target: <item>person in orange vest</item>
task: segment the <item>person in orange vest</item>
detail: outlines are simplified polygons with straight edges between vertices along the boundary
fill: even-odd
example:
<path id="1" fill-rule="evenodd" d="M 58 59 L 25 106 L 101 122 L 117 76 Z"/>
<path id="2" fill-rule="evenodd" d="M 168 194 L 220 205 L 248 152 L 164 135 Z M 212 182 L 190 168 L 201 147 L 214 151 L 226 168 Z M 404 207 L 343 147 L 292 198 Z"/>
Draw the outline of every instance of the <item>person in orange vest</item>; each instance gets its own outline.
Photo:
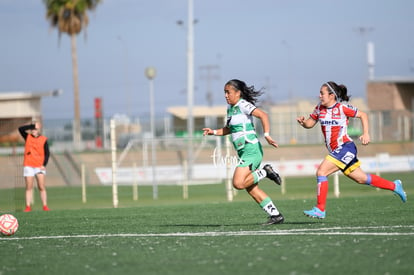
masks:
<path id="1" fill-rule="evenodd" d="M 41 124 L 37 122 L 31 124 L 22 126 L 18 128 L 19 132 L 25 141 L 24 160 L 23 164 L 24 168 L 23 174 L 24 174 L 26 189 L 25 193 L 26 205 L 24 212 L 29 212 L 32 210 L 31 206 L 32 204 L 34 179 L 36 178 L 37 183 L 44 212 L 45 211 L 50 211 L 47 205 L 47 194 L 45 184 L 46 166 L 48 162 L 50 153 L 47 138 L 40 133 Z"/>

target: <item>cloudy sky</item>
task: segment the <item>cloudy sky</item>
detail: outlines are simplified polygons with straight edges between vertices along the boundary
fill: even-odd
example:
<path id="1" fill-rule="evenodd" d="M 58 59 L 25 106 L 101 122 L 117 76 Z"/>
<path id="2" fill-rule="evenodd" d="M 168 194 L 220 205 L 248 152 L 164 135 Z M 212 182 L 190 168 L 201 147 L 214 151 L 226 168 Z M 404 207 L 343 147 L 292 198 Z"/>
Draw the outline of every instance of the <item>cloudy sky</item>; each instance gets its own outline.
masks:
<path id="1" fill-rule="evenodd" d="M 298 98 L 316 99 L 321 83 L 332 80 L 347 85 L 350 95 L 363 98 L 368 75 L 366 45 L 369 40 L 375 44 L 375 77 L 414 77 L 414 0 L 379 1 L 375 0 L 287 0 L 194 0 L 194 16 L 197 21 L 194 26 L 195 72 L 195 105 L 206 105 L 207 92 L 211 90 L 213 103 L 217 105 L 225 104 L 223 96 L 223 85 L 228 79 L 239 78 L 258 88 L 265 88 L 266 93 L 262 98 L 275 103 Z M 89 14 L 90 20 L 86 32 L 80 34 L 77 39 L 80 84 L 81 118 L 93 118 L 93 101 L 95 97 L 103 97 L 105 117 L 121 113 L 144 117 L 149 115 L 149 85 L 144 73 L 146 66 L 156 67 L 157 75 L 154 81 L 157 115 L 164 114 L 168 106 L 186 105 L 186 52 L 187 0 L 105 0 L 93 13 Z M 73 118 L 73 88 L 70 38 L 65 33 L 60 40 L 56 30 L 51 28 L 45 17 L 45 8 L 42 0 L 0 0 L 0 92 L 27 91 L 45 91 L 61 87 L 64 92 L 60 97 L 43 99 L 44 118 Z M 184 22 L 181 26 L 176 23 L 180 20 Z"/>

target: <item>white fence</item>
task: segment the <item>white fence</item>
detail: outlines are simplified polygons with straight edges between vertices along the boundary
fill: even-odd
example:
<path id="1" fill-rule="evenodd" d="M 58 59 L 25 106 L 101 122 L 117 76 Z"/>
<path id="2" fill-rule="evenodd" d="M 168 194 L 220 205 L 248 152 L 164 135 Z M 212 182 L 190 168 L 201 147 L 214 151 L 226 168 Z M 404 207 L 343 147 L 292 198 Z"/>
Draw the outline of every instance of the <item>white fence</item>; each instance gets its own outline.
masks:
<path id="1" fill-rule="evenodd" d="M 227 165 L 210 163 L 212 164 L 197 164 L 193 165 L 192 181 L 186 182 L 186 171 L 184 167 L 178 165 L 170 166 L 156 166 L 156 180 L 159 185 L 201 184 L 222 182 L 232 176 L 232 172 L 235 166 L 235 163 L 230 163 L 231 172 L 229 175 Z M 360 158 L 361 163 L 361 167 L 365 172 L 378 174 L 384 172 L 402 172 L 414 170 L 414 155 L 400 156 L 390 156 L 387 154 L 380 154 L 375 157 L 364 158 Z M 269 162 L 263 161 L 263 163 L 270 163 L 283 177 L 302 176 L 310 176 L 315 175 L 316 170 L 322 160 L 320 159 L 313 159 L 309 160 L 296 160 L 276 162 Z M 135 183 L 142 185 L 153 185 L 153 180 L 152 167 L 123 167 L 118 168 L 116 178 L 118 183 L 127 185 Z M 102 167 L 95 170 L 95 171 L 101 183 L 105 185 L 112 184 L 112 167 Z"/>

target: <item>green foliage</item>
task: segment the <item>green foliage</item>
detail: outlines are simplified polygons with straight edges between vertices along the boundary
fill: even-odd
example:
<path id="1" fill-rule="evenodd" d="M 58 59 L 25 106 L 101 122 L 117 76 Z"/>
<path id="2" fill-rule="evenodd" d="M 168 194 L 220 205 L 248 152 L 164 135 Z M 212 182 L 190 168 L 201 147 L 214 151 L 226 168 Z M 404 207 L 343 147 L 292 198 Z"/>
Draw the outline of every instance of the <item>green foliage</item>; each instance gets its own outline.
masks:
<path id="1" fill-rule="evenodd" d="M 79 33 L 88 23 L 87 10 L 94 10 L 102 0 L 42 0 L 46 8 L 46 16 L 49 21 L 53 27 L 58 27 L 59 33 L 62 32 L 70 34 Z"/>
<path id="2" fill-rule="evenodd" d="M 100 2 L 102 2 L 102 0 L 43 0 L 43 2 L 46 7 L 48 11 L 48 14 L 58 14 L 62 8 L 73 8 L 76 12 L 80 14 L 85 12 L 87 9 L 91 10 L 95 9 Z"/>

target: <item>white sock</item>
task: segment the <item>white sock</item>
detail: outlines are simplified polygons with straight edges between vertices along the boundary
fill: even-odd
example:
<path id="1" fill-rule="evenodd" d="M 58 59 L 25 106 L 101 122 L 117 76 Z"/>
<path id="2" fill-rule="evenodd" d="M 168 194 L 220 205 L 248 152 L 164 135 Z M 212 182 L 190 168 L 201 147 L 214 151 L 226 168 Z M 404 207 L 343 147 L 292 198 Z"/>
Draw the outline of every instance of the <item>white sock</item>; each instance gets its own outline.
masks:
<path id="1" fill-rule="evenodd" d="M 277 208 L 273 203 L 272 201 L 271 201 L 266 204 L 266 205 L 262 207 L 265 212 L 270 216 L 276 216 L 280 214 Z"/>
<path id="2" fill-rule="evenodd" d="M 258 183 L 261 180 L 266 177 L 266 171 L 263 169 L 258 169 L 253 172 L 254 182 L 254 183 Z"/>

